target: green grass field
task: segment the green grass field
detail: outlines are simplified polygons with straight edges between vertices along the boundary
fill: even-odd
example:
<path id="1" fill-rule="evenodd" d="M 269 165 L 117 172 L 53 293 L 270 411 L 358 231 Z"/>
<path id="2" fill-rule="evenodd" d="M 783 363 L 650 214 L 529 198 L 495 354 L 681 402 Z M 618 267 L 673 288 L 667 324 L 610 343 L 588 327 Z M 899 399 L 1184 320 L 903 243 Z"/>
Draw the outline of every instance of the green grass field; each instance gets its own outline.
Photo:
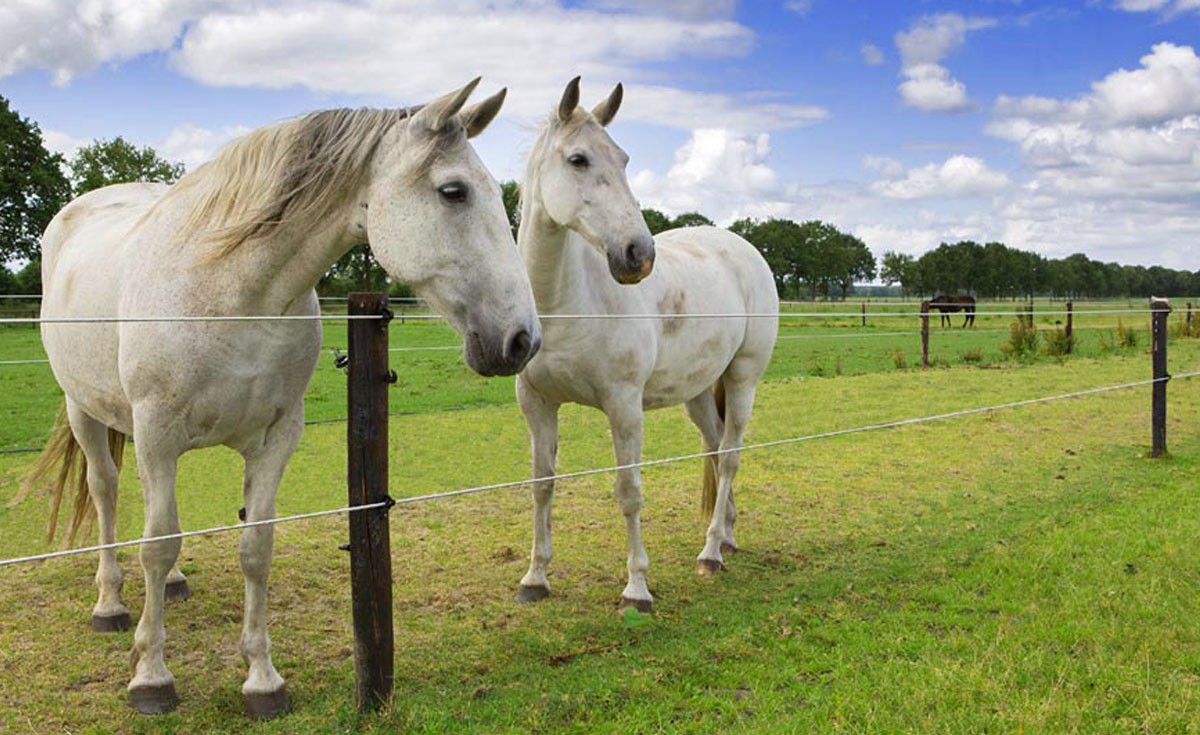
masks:
<path id="1" fill-rule="evenodd" d="M 235 540 L 228 535 L 186 540 L 181 560 L 196 596 L 168 608 L 168 659 L 184 702 L 173 715 L 144 719 L 124 704 L 131 633 L 102 636 L 89 630 L 94 558 L 77 557 L 0 570 L 0 732 L 404 732 L 431 733 L 992 732 L 1171 733 L 1200 731 L 1200 631 L 1195 612 L 1199 581 L 1200 382 L 1180 380 L 1170 386 L 1170 458 L 1148 460 L 1148 388 L 748 453 L 738 478 L 741 551 L 718 578 L 696 578 L 693 561 L 702 544 L 697 461 L 646 469 L 644 526 L 657 611 L 649 620 L 621 618 L 614 608 L 624 582 L 624 527 L 606 475 L 561 482 L 556 496 L 556 556 L 549 575 L 555 596 L 532 607 L 512 602 L 531 538 L 528 495 L 521 489 L 397 508 L 392 514 L 397 650 L 396 700 L 382 715 L 359 716 L 353 712 L 350 616 L 344 518 L 322 519 L 278 528 L 270 621 L 277 666 L 288 681 L 297 712 L 269 724 L 247 722 L 238 691 L 241 584 Z M 1008 321 L 934 334 L 932 352 L 952 368 L 918 371 L 919 338 L 882 333 L 915 329 L 915 319 L 860 327 L 797 319 L 783 334 L 823 338 L 781 340 L 746 441 L 755 442 L 1143 379 L 1150 373 L 1144 314 L 1123 320 L 1142 329 L 1137 346 L 1105 349 L 1092 329 L 1076 357 L 1014 362 L 998 349 Z M 399 497 L 525 477 L 529 448 L 509 380 L 478 380 L 449 350 L 393 354 L 402 381 L 393 399 L 391 492 Z M 316 510 L 345 503 L 345 428 L 328 424 L 309 427 L 279 491 L 280 513 Z M 178 477 L 183 528 L 234 522 L 240 503 L 240 468 L 232 451 L 213 449 L 185 455 Z M 0 367 L 6 411 L 0 445 L 37 444 L 47 429 L 58 399 L 46 365 Z M 31 455 L 0 455 L 0 557 L 43 551 L 44 502 L 38 497 L 7 507 Z M 598 412 L 568 406 L 562 416 L 560 471 L 612 464 L 606 421 Z M 700 442 L 681 408 L 647 414 L 647 459 L 697 451 Z M 308 399 L 309 418 L 344 417 L 344 377 L 324 361 Z M 118 537 L 140 533 L 140 493 L 131 453 L 123 477 Z M 439 326 L 395 325 L 393 347 L 453 344 L 453 335 Z M 41 353 L 33 329 L 0 330 L 0 359 L 32 358 Z M 1200 366 L 1200 340 L 1172 340 L 1170 370 L 1180 373 Z M 125 550 L 126 601 L 136 613 L 143 597 L 135 551 Z M 330 325 L 327 345 L 344 345 L 344 329 Z M 985 352 L 979 368 L 960 359 L 970 349 Z M 896 369 L 896 349 L 907 352 L 909 369 Z"/>

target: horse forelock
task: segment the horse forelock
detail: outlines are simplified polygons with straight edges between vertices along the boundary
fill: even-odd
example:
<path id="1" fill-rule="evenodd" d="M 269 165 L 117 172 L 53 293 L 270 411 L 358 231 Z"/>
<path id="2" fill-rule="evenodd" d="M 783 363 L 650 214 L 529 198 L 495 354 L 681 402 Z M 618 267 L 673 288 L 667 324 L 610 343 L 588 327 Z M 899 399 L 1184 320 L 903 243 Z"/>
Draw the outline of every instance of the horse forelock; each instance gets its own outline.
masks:
<path id="1" fill-rule="evenodd" d="M 321 222 L 356 192 L 383 137 L 401 121 L 409 119 L 419 108 L 379 109 L 366 108 L 323 110 L 255 131 L 231 143 L 214 159 L 182 179 L 174 188 L 179 192 L 200 191 L 181 234 L 192 236 L 198 235 L 212 247 L 210 258 L 219 259 L 232 253 L 247 241 L 266 238 L 286 225 L 294 225 L 302 231 Z M 428 167 L 438 146 L 432 144 L 422 157 L 418 168 Z"/>

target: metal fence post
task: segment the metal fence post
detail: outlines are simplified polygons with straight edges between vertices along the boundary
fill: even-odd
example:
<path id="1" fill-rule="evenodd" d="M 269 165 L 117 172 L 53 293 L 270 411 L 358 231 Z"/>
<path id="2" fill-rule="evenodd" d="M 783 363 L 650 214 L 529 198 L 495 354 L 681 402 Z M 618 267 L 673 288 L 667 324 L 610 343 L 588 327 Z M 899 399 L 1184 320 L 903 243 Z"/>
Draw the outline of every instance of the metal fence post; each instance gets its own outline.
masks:
<path id="1" fill-rule="evenodd" d="M 921 318 L 922 368 L 929 368 L 929 314 L 931 306 L 929 301 L 923 301 L 921 304 Z"/>
<path id="2" fill-rule="evenodd" d="M 388 387 L 390 383 L 388 365 L 388 322 L 391 317 L 386 294 L 354 293 L 349 296 L 349 314 L 354 315 L 377 315 L 385 318 L 349 321 L 348 372 L 349 421 L 348 426 L 348 492 L 350 505 L 362 505 L 391 500 L 388 494 Z M 388 511 L 390 506 L 349 513 L 349 524 L 353 623 L 355 638 L 356 705 L 361 712 L 376 709 L 390 699 L 393 684 L 394 648 L 392 613 L 392 581 Z"/>
<path id="3" fill-rule="evenodd" d="M 1166 398 L 1169 375 L 1167 371 L 1167 319 L 1171 310 L 1167 299 L 1152 299 L 1150 305 L 1152 312 L 1152 359 L 1153 377 L 1155 381 L 1152 385 L 1152 457 L 1160 457 L 1166 454 Z"/>

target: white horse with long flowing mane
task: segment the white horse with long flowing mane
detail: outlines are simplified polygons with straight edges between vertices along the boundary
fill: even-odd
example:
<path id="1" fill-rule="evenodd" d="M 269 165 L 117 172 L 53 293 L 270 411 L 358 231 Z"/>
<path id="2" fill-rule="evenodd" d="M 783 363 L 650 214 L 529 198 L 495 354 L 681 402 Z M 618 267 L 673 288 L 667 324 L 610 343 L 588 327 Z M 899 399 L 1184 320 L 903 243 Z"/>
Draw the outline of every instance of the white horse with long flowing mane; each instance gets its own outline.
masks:
<path id="1" fill-rule="evenodd" d="M 756 386 L 770 360 L 777 333 L 778 299 L 770 269 L 755 248 L 738 236 L 716 227 L 688 227 L 665 232 L 652 239 L 625 177 L 627 156 L 603 128 L 614 118 L 622 99 L 621 85 L 590 113 L 578 107 L 579 78 L 569 82 L 556 112 L 534 145 L 527 162 L 519 239 L 540 315 L 577 314 L 608 316 L 655 314 L 668 318 L 553 320 L 543 323 L 543 348 L 517 379 L 517 397 L 530 429 L 534 478 L 554 475 L 557 449 L 557 412 L 562 403 L 573 402 L 602 409 L 609 418 L 617 465 L 630 465 L 641 461 L 643 410 L 682 403 L 701 432 L 705 450 L 725 452 L 706 459 L 703 505 L 711 517 L 697 571 L 707 575 L 724 567 L 722 553 L 737 549 L 732 532 L 736 514 L 732 490 L 741 444 L 751 412 Z M 639 468 L 619 470 L 614 491 L 627 525 L 628 579 L 621 603 L 647 612 L 653 603 L 646 581 L 648 559 L 641 536 L 640 516 L 643 500 Z M 534 483 L 534 538 L 529 571 L 521 581 L 517 600 L 534 601 L 549 595 L 546 567 L 552 555 L 550 512 L 553 481 Z M 760 317 L 686 318 L 686 314 L 764 314 Z"/>
<path id="2" fill-rule="evenodd" d="M 137 184 L 107 187 L 76 199 L 54 218 L 43 237 L 43 317 L 145 317 L 319 314 L 314 286 L 323 273 L 350 247 L 366 241 L 389 274 L 413 287 L 464 336 L 466 361 L 482 375 L 517 373 L 537 350 L 541 335 L 531 290 L 502 207 L 498 186 L 467 141 L 488 126 L 503 104 L 504 90 L 469 110 L 462 107 L 479 79 L 421 109 L 332 109 L 254 131 L 172 186 Z M 244 502 L 247 522 L 274 518 L 277 485 L 303 430 L 303 397 L 318 357 L 322 336 L 318 320 L 43 323 L 42 336 L 56 378 L 66 395 L 66 420 L 39 463 L 41 471 L 62 464 L 55 498 L 61 499 L 67 469 L 84 457 L 82 488 L 96 505 L 100 543 L 113 542 L 120 445 L 132 433 L 145 500 L 144 536 L 157 536 L 180 531 L 175 498 L 177 460 L 187 449 L 228 445 L 244 456 Z M 266 624 L 267 577 L 272 555 L 273 525 L 245 529 L 239 554 L 245 581 L 245 607 L 240 649 L 250 671 L 242 689 L 253 716 L 271 716 L 289 707 L 283 680 L 272 664 Z M 141 546 L 146 601 L 134 638 L 130 703 L 144 714 L 170 711 L 177 702 L 173 677 L 164 660 L 163 596 L 181 545 L 177 539 Z M 121 598 L 123 574 L 112 550 L 101 551 L 93 625 L 101 631 L 128 628 L 130 615 Z"/>

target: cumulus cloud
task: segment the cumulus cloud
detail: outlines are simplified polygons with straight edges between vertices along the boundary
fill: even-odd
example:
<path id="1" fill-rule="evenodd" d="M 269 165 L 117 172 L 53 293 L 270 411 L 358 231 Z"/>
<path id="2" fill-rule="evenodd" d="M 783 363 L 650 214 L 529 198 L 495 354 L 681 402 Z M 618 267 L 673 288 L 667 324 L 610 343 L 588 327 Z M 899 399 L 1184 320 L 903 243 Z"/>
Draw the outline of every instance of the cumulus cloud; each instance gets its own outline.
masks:
<path id="1" fill-rule="evenodd" d="M 376 96 L 403 104 L 424 102 L 486 71 L 489 81 L 512 86 L 505 112 L 528 120 L 546 113 L 570 76 L 578 73 L 600 88 L 623 81 L 632 95 L 649 103 L 622 117 L 670 125 L 729 127 L 753 132 L 807 125 L 828 115 L 822 108 L 779 99 L 770 102 L 748 95 L 696 92 L 673 85 L 660 65 L 685 59 L 740 57 L 756 43 L 753 31 L 732 19 L 737 0 L 592 0 L 580 4 L 557 0 L 366 0 L 348 4 L 332 0 L 84 0 L 78 3 L 61 0 L 0 6 L 0 78 L 30 68 L 48 69 L 60 84 L 97 66 L 156 51 L 166 54 L 172 67 L 183 75 L 208 85 L 271 88 L 304 87 L 315 91 Z"/>
<path id="2" fill-rule="evenodd" d="M 967 198 L 993 194 L 1009 186 L 1011 182 L 1006 174 L 990 169 L 982 159 L 956 154 L 941 163 L 930 163 L 924 166 L 908 170 L 904 176 L 874 182 L 871 186 L 872 190 L 886 197 L 907 200 L 939 197 L 946 198 Z"/>
<path id="3" fill-rule="evenodd" d="M 188 170 L 193 170 L 210 159 L 228 142 L 249 132 L 250 128 L 242 126 L 225 127 L 220 132 L 198 127 L 190 123 L 184 123 L 171 130 L 165 138 L 153 145 L 161 157 L 173 162 L 183 162 Z"/>
<path id="4" fill-rule="evenodd" d="M 722 219 L 731 219 L 740 215 L 743 207 L 780 196 L 778 175 L 766 162 L 770 149 L 769 135 L 764 133 L 754 137 L 742 137 L 727 129 L 696 129 L 686 143 L 676 151 L 673 164 L 664 176 L 641 170 L 632 177 L 630 183 L 635 193 L 644 204 L 676 214 L 686 211 L 700 210 Z"/>
<path id="5" fill-rule="evenodd" d="M 860 53 L 864 64 L 873 66 L 884 64 L 884 56 L 882 51 L 879 47 L 869 43 L 864 43 L 860 48 Z"/>
<path id="6" fill-rule="evenodd" d="M 45 146 L 50 152 L 62 154 L 67 159 L 71 158 L 79 148 L 91 143 L 91 141 L 76 137 L 59 131 L 44 128 L 41 132 Z"/>
<path id="7" fill-rule="evenodd" d="M 784 4 L 785 8 L 802 15 L 811 10 L 814 0 L 787 0 Z"/>
<path id="8" fill-rule="evenodd" d="M 995 103 L 986 133 L 1014 143 L 1031 175 L 1027 182 L 1004 193 L 998 200 L 1007 238 L 1014 244 L 1040 248 L 1056 247 L 1056 243 L 1072 243 L 1077 250 L 1114 257 L 1152 241 L 1161 245 L 1160 255 L 1168 266 L 1192 268 L 1200 253 L 1195 240 L 1200 224 L 1200 102 L 1200 59 L 1191 47 L 1160 42 L 1141 58 L 1138 68 L 1116 70 L 1091 84 L 1088 92 L 1072 98 L 1000 96 Z"/>
<path id="9" fill-rule="evenodd" d="M 895 43 L 901 58 L 901 76 L 903 80 L 898 89 L 905 104 L 926 112 L 958 112 L 970 109 L 971 105 L 964 83 L 952 77 L 948 69 L 940 63 L 952 52 L 963 45 L 968 32 L 991 27 L 997 23 L 994 19 L 973 17 L 969 18 L 955 13 L 947 13 L 922 17 L 906 30 L 898 32 L 895 37 Z"/>

